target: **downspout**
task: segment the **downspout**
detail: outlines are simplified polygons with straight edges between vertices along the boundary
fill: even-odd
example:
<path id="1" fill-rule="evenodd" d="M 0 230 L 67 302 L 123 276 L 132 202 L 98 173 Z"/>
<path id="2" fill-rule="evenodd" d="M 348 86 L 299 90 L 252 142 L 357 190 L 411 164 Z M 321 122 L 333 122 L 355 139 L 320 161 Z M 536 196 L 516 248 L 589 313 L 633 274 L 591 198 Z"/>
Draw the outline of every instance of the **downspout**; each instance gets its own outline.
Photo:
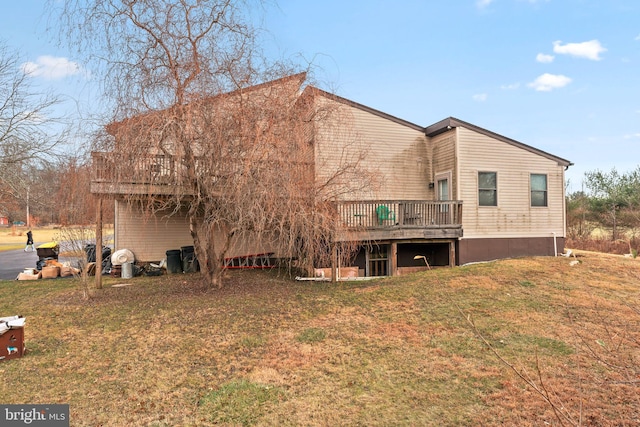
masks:
<path id="1" fill-rule="evenodd" d="M 434 161 L 433 156 L 433 138 L 426 136 L 427 152 L 428 157 L 427 161 L 428 167 L 428 171 L 427 175 L 428 183 L 433 183 L 435 178 L 434 168 L 433 165 Z M 432 198 L 435 199 L 435 197 Z"/>
<path id="2" fill-rule="evenodd" d="M 103 196 L 104 195 L 100 194 L 97 201 L 96 216 L 96 228 L 95 232 L 96 236 L 95 254 L 96 258 L 95 269 L 95 285 L 96 289 L 102 289 L 103 286 L 102 281 L 102 257 L 103 235 L 102 231 L 103 227 L 103 219 L 102 212 L 103 200 Z"/>
<path id="3" fill-rule="evenodd" d="M 562 219 L 563 231 L 563 235 L 566 243 L 567 231 L 567 215 L 566 194 L 566 190 L 565 171 L 573 164 L 568 164 L 570 165 L 565 166 L 561 173 L 562 175 Z"/>

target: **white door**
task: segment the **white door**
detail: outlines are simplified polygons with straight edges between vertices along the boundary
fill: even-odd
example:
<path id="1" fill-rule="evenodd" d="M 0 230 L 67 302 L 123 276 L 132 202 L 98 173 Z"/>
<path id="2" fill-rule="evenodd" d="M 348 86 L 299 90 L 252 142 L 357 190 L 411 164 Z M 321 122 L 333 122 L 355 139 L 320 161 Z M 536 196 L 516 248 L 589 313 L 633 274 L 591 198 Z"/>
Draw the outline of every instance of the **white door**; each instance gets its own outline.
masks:
<path id="1" fill-rule="evenodd" d="M 437 200 L 443 202 L 451 200 L 450 187 L 450 182 L 451 172 L 436 175 L 437 189 Z M 439 214 L 437 220 L 437 224 L 450 224 L 449 203 L 441 203 L 438 210 Z"/>
<path id="2" fill-rule="evenodd" d="M 450 200 L 449 189 L 449 180 L 447 176 L 446 178 L 440 179 L 437 181 L 438 189 L 438 194 L 437 196 L 439 201 L 446 201 Z"/>

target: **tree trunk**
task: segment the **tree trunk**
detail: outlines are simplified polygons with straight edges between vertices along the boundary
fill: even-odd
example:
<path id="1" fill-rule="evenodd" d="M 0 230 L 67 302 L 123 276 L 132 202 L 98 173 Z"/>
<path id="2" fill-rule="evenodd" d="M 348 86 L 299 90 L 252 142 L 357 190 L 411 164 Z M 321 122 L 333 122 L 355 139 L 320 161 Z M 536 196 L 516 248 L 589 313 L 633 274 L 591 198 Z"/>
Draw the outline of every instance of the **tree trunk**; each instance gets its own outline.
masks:
<path id="1" fill-rule="evenodd" d="M 612 208 L 612 240 L 615 241 L 617 240 L 617 223 L 616 212 L 616 208 L 615 204 Z"/>
<path id="2" fill-rule="evenodd" d="M 190 232 L 194 245 L 194 251 L 200 265 L 200 270 L 208 287 L 213 286 L 214 282 L 213 273 L 211 269 L 209 252 L 207 246 L 208 239 L 206 237 L 203 239 L 200 234 L 201 226 L 199 219 L 197 217 L 197 213 L 193 212 L 193 209 L 189 209 L 188 216 Z"/>
<path id="3" fill-rule="evenodd" d="M 97 203 L 96 218 L 96 239 L 95 254 L 96 258 L 95 273 L 95 283 L 96 289 L 102 289 L 102 225 L 102 198 L 98 197 Z"/>

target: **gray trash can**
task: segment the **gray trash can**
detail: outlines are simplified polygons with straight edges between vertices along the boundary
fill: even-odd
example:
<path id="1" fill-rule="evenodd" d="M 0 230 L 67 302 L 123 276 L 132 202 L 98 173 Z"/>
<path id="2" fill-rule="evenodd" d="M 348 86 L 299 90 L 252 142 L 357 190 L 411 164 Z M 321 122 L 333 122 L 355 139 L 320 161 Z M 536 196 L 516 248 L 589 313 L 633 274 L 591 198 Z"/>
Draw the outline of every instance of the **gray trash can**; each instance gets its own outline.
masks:
<path id="1" fill-rule="evenodd" d="M 124 279 L 128 279 L 133 277 L 133 272 L 132 263 L 128 262 L 126 262 L 122 264 L 121 271 L 121 277 Z"/>

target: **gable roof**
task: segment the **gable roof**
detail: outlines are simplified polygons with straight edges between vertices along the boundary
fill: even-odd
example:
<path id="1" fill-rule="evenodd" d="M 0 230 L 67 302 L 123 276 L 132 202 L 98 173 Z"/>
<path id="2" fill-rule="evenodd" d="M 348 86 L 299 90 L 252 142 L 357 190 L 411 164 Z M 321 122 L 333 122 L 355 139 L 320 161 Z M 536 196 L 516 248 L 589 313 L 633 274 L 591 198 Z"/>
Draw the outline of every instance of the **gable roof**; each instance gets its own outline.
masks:
<path id="1" fill-rule="evenodd" d="M 436 123 L 426 127 L 421 126 L 375 109 L 356 102 L 322 90 L 312 86 L 307 86 L 304 91 L 326 97 L 335 101 L 361 110 L 425 133 L 426 137 L 432 137 L 456 127 L 463 127 L 533 153 L 557 162 L 560 165 L 566 167 L 573 165 L 570 161 L 504 136 L 472 124 L 453 117 L 449 117 Z"/>
<path id="2" fill-rule="evenodd" d="M 472 124 L 453 117 L 449 117 L 425 128 L 425 133 L 427 136 L 432 137 L 457 127 L 463 127 L 486 136 L 490 137 L 541 156 L 557 162 L 560 165 L 566 167 L 573 165 L 573 163 L 567 160 L 549 153 L 496 133 Z"/>
<path id="3" fill-rule="evenodd" d="M 299 98 L 317 95 L 322 96 L 337 102 L 360 110 L 424 133 L 428 137 L 432 137 L 457 127 L 463 127 L 514 146 L 557 162 L 560 166 L 568 167 L 574 164 L 570 161 L 512 139 L 472 124 L 453 117 L 449 117 L 429 126 L 424 127 L 408 121 L 323 90 L 309 84 L 299 94 Z M 237 94 L 245 94 L 260 90 L 265 88 L 283 86 L 290 83 L 301 90 L 307 77 L 306 71 L 278 79 L 251 86 L 240 88 L 233 91 L 204 98 L 205 102 L 218 102 Z M 107 132 L 113 134 L 115 128 L 125 123 L 146 118 L 159 112 L 149 112 L 140 115 L 128 118 L 118 122 L 113 122 L 106 126 Z"/>
<path id="4" fill-rule="evenodd" d="M 424 127 L 399 118 L 375 109 L 356 102 L 339 96 L 325 91 L 313 86 L 307 86 L 304 91 L 310 95 L 319 95 L 340 103 L 350 106 L 386 119 L 421 132 L 424 132 Z"/>
<path id="5" fill-rule="evenodd" d="M 198 100 L 204 104 L 209 104 L 220 103 L 235 96 L 246 96 L 264 89 L 284 87 L 291 84 L 292 91 L 298 92 L 306 79 L 307 73 L 302 71 L 301 73 L 294 74 L 250 86 L 240 87 L 234 90 L 213 95 L 205 96 Z M 108 134 L 114 135 L 117 128 L 127 124 L 132 124 L 144 122 L 154 117 L 159 117 L 164 113 L 169 112 L 177 107 L 177 104 L 160 110 L 152 110 L 109 123 L 105 127 Z"/>

